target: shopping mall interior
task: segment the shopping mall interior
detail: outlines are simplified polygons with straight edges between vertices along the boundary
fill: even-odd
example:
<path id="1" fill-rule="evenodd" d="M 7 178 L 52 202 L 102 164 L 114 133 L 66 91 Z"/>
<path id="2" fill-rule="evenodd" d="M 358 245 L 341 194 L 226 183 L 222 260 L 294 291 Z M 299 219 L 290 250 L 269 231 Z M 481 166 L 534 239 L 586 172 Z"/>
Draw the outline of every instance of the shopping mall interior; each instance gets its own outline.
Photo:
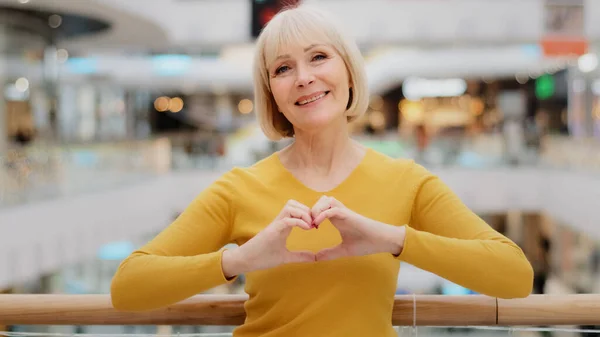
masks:
<path id="1" fill-rule="evenodd" d="M 532 302 L 521 302 L 531 310 L 512 315 L 534 315 L 550 305 L 548 320 L 511 321 L 514 328 L 491 329 L 489 325 L 499 325 L 498 299 L 494 324 L 463 324 L 459 319 L 418 327 L 419 335 L 509 335 L 600 336 L 600 305 L 600 266 L 600 24 L 600 0 L 299 0 L 0 0 L 0 241 L 0 336 L 33 336 L 193 334 L 199 336 L 229 336 L 239 321 L 223 319 L 184 321 L 127 316 L 120 321 L 104 310 L 107 319 L 77 316 L 78 307 L 94 316 L 93 304 L 80 295 L 110 296 L 112 280 L 123 260 L 175 221 L 195 197 L 231 168 L 251 166 L 294 142 L 294 138 L 272 141 L 263 134 L 256 115 L 253 79 L 255 45 L 261 30 L 284 5 L 313 5 L 335 14 L 361 51 L 368 81 L 368 108 L 360 118 L 348 124 L 353 140 L 395 159 L 412 159 L 442 179 L 475 214 L 522 249 L 534 272 Z M 412 309 L 412 298 L 484 298 L 478 292 L 402 261 L 395 294 Z M 225 283 L 198 295 L 246 295 L 243 274 L 233 282 Z M 399 335 L 416 335 L 417 331 L 395 323 Z M 52 299 L 17 296 L 51 294 L 62 306 L 53 307 Z M 210 312 L 210 305 L 203 313 L 213 318 L 228 311 Z M 418 321 L 416 301 L 408 322 Z M 587 314 L 596 314 L 596 319 L 577 319 Z M 61 317 L 80 317 L 78 323 Z"/>

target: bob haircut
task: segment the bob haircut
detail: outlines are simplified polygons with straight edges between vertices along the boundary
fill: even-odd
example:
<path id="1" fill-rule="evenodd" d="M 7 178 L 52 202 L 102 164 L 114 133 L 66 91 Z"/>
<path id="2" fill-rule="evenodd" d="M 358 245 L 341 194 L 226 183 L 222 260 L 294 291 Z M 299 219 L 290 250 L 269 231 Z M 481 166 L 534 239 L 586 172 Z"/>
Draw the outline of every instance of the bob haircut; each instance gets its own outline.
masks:
<path id="1" fill-rule="evenodd" d="M 294 136 L 294 129 L 291 123 L 278 109 L 270 89 L 270 75 L 267 67 L 279 54 L 280 50 L 289 45 L 309 45 L 316 42 L 320 42 L 331 46 L 340 55 L 344 62 L 351 82 L 349 101 L 345 112 L 348 122 L 353 121 L 361 116 L 367 109 L 369 98 L 369 94 L 363 58 L 356 43 L 344 34 L 340 25 L 326 13 L 314 8 L 303 5 L 297 7 L 285 9 L 278 13 L 263 29 L 257 40 L 254 58 L 254 86 L 255 106 L 258 120 L 263 132 L 269 139 L 274 141 Z"/>

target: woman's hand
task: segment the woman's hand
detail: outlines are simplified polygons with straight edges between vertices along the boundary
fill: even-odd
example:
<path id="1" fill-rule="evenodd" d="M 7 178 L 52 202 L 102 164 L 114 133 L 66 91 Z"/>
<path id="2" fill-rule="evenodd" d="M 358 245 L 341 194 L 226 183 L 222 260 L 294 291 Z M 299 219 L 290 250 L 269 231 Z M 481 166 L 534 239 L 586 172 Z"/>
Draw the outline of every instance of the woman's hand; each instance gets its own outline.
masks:
<path id="1" fill-rule="evenodd" d="M 316 260 L 331 260 L 343 257 L 354 256 L 361 256 L 379 253 L 387 252 L 397 256 L 401 253 L 404 242 L 405 232 L 405 226 L 398 227 L 382 223 L 368 218 L 354 212 L 347 208 L 339 201 L 332 197 L 324 196 L 320 198 L 311 211 L 314 225 L 319 226 L 325 219 L 329 219 L 332 224 L 337 228 L 341 235 L 342 243 L 335 247 L 326 249 L 317 253 Z"/>
<path id="2" fill-rule="evenodd" d="M 309 207 L 291 199 L 287 203 L 273 222 L 251 239 L 239 247 L 223 252 L 223 257 L 222 266 L 225 276 L 229 278 L 234 276 L 253 271 L 272 268 L 282 264 L 290 263 L 313 262 L 316 260 L 315 254 L 311 252 L 299 251 L 290 252 L 286 247 L 286 241 L 291 232 L 293 227 L 297 227 L 307 230 L 314 228 Z"/>

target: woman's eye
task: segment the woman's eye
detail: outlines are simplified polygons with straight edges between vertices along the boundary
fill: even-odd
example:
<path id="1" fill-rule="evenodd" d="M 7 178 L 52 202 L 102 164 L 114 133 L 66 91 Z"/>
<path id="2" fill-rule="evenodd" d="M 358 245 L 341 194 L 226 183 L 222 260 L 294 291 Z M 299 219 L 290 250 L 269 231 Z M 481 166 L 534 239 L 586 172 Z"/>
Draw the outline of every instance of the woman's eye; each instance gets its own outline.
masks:
<path id="1" fill-rule="evenodd" d="M 313 60 L 317 61 L 322 60 L 326 58 L 326 56 L 322 54 L 318 54 L 314 56 L 313 59 Z"/>
<path id="2" fill-rule="evenodd" d="M 287 66 L 280 66 L 282 67 L 278 67 L 275 72 L 276 75 L 280 74 L 288 70 L 290 68 Z"/>

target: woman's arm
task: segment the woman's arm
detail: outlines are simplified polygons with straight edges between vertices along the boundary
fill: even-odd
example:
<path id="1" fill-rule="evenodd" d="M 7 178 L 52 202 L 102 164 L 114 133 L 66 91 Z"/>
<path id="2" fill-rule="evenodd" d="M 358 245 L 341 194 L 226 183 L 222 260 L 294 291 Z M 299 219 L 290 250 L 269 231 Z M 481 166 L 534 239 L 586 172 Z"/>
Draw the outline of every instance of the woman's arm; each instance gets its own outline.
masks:
<path id="1" fill-rule="evenodd" d="M 222 266 L 222 252 L 218 250 L 231 241 L 233 185 L 230 174 L 226 174 L 198 195 L 175 221 L 145 246 L 134 252 L 122 262 L 112 281 L 111 288 L 111 296 L 114 307 L 119 310 L 132 311 L 148 310 L 170 305 L 224 283 L 234 281 L 224 276 Z"/>
<path id="2" fill-rule="evenodd" d="M 531 292 L 533 283 L 533 270 L 521 249 L 513 242 L 493 229 L 464 205 L 461 201 L 441 180 L 418 165 L 414 165 L 411 175 L 416 180 L 414 204 L 410 227 L 406 225 L 406 234 L 403 248 L 399 258 L 419 268 L 429 271 L 457 284 L 483 294 L 501 298 L 520 298 L 528 296 Z"/>

